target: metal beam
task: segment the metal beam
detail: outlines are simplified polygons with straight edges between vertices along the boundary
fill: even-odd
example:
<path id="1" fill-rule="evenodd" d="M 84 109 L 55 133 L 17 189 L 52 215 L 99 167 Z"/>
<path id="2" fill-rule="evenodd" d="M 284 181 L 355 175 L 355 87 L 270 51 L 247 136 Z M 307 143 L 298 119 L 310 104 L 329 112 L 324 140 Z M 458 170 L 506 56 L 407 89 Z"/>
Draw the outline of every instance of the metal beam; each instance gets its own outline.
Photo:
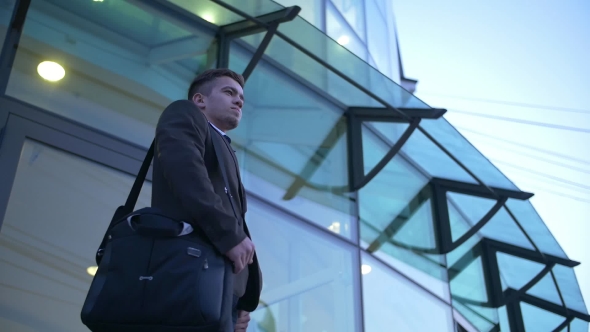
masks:
<path id="1" fill-rule="evenodd" d="M 214 39 L 214 36 L 207 36 L 206 39 L 201 37 L 189 36 L 191 37 L 178 39 L 166 44 L 154 47 L 149 51 L 147 57 L 149 64 L 156 65 L 175 61 L 192 57 L 206 53 Z"/>
<path id="2" fill-rule="evenodd" d="M 25 18 L 29 8 L 31 0 L 17 0 L 15 3 L 10 24 L 6 32 L 6 35 L 0 56 L 0 95 L 5 95 L 11 70 L 12 68 L 24 25 Z"/>
<path id="3" fill-rule="evenodd" d="M 233 23 L 220 27 L 220 29 L 228 38 L 233 39 L 249 35 L 260 33 L 265 31 L 273 25 L 291 21 L 298 16 L 301 9 L 299 6 L 292 6 L 270 13 L 256 17 L 257 21 L 263 22 L 266 26 L 260 24 L 248 19 Z"/>
<path id="4" fill-rule="evenodd" d="M 452 180 L 439 178 L 432 178 L 432 182 L 448 191 L 492 199 L 499 199 L 487 189 L 488 187 L 478 184 L 474 184 Z M 522 200 L 526 200 L 532 197 L 534 194 L 526 192 L 492 187 L 492 189 L 498 196 Z"/>
<path id="5" fill-rule="evenodd" d="M 247 80 L 260 60 L 274 35 L 276 33 L 279 23 L 273 23 L 269 28 L 266 33 L 262 41 L 253 55 L 250 61 L 245 69 L 242 74 L 245 81 Z"/>
<path id="6" fill-rule="evenodd" d="M 401 116 L 399 113 L 393 112 L 387 108 L 383 107 L 348 107 L 348 112 L 364 118 L 364 121 L 380 121 L 381 118 L 385 121 L 391 121 L 398 119 L 402 122 L 409 122 L 406 118 Z M 428 109 L 406 108 L 397 108 L 414 118 L 431 119 L 437 119 L 443 116 L 448 111 L 445 109 L 432 108 Z"/>

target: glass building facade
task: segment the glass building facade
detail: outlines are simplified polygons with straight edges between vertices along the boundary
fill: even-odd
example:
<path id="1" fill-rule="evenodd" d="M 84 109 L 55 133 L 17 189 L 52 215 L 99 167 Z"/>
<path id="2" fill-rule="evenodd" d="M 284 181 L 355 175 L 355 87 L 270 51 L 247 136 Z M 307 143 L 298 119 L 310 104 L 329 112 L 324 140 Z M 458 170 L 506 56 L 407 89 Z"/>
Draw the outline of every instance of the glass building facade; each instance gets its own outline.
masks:
<path id="1" fill-rule="evenodd" d="M 248 220 L 264 274 L 264 287 L 259 308 L 252 316 L 249 331 L 279 332 L 416 331 L 587 331 L 590 318 L 572 268 L 580 263 L 570 260 L 527 200 L 533 195 L 519 190 L 442 117 L 446 110 L 431 108 L 395 82 L 402 84 L 391 3 L 384 0 L 283 0 L 281 4 L 268 0 L 1 0 L 0 5 L 0 34 L 3 38 L 0 65 L 0 331 L 85 331 L 78 315 L 94 272 L 94 254 L 116 207 L 124 201 L 153 136 L 155 125 L 162 110 L 172 101 L 185 98 L 191 79 L 207 68 L 228 67 L 246 76 L 244 116 L 240 127 L 230 133 L 249 198 Z M 54 61 L 63 67 L 66 75 L 56 82 L 41 78 L 43 61 Z M 150 181 L 145 182 L 137 208 L 150 205 Z"/>

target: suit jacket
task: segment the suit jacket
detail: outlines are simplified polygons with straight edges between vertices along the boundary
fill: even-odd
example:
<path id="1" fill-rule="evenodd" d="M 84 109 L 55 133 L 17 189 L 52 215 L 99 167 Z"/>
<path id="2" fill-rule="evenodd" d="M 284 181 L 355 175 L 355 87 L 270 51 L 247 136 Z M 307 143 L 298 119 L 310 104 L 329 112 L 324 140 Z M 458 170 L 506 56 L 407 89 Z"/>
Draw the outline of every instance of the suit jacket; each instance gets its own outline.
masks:
<path id="1" fill-rule="evenodd" d="M 152 181 L 152 206 L 160 209 L 171 217 L 191 224 L 195 231 L 207 239 L 223 255 L 237 245 L 249 235 L 245 223 L 245 214 L 247 210 L 246 194 L 242 185 L 236 156 L 227 141 L 215 129 L 211 127 L 203 113 L 189 99 L 172 102 L 163 112 L 156 127 L 155 144 L 155 152 Z M 256 255 L 253 262 L 234 278 L 234 294 L 240 297 L 237 309 L 254 311 L 258 305 L 262 284 L 262 278 Z M 234 198 L 237 220 L 233 213 L 232 206 L 225 192 L 225 185 L 215 153 L 221 153 L 225 163 L 230 192 Z M 222 140 L 223 151 L 214 151 L 212 139 Z"/>

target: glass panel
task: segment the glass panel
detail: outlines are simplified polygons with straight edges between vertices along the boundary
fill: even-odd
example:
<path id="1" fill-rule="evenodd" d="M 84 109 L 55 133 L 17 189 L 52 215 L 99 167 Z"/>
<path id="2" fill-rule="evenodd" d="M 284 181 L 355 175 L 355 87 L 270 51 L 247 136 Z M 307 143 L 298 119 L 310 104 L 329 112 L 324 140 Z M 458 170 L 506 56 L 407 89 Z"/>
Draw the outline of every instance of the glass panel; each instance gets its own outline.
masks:
<path id="1" fill-rule="evenodd" d="M 24 143 L 0 236 L 0 327 L 14 326 L 10 331 L 86 331 L 80 320 L 80 311 L 92 278 L 86 270 L 93 266 L 96 249 L 117 206 L 123 204 L 135 178 L 126 174 L 32 140 L 28 140 Z M 138 200 L 137 208 L 150 206 L 151 186 L 147 181 Z"/>
<path id="2" fill-rule="evenodd" d="M 586 314 L 588 314 L 588 312 L 575 275 L 574 269 L 560 265 L 556 265 L 553 269 L 553 272 L 567 308 Z"/>
<path id="3" fill-rule="evenodd" d="M 557 289 L 550 273 L 545 276 L 526 293 L 528 294 L 542 299 L 559 305 L 563 305 L 560 299 Z"/>
<path id="4" fill-rule="evenodd" d="M 432 177 L 436 177 L 449 179 L 471 183 L 477 183 L 473 178 L 422 133 L 416 130 L 412 134 L 406 143 L 402 147 L 401 152 L 410 159 L 417 164 Z M 395 143 L 395 137 L 399 135 L 398 131 L 390 130 L 386 130 L 382 127 L 377 127 L 380 133 Z"/>
<path id="5" fill-rule="evenodd" d="M 363 277 L 363 295 L 365 331 L 369 332 L 394 331 L 407 332 L 420 331 L 454 331 L 451 307 L 409 280 L 391 270 L 364 252 L 362 256 L 363 269 L 365 273 Z"/>
<path id="6" fill-rule="evenodd" d="M 30 6 L 7 89 L 8 95 L 140 145 L 148 145 L 153 137 L 153 129 L 162 110 L 173 100 L 185 99 L 189 85 L 196 73 L 215 66 L 214 34 L 199 30 L 196 24 L 189 27 L 173 20 L 171 16 L 161 17 L 125 1 L 107 1 L 103 2 L 55 0 L 33 0 Z M 53 82 L 42 78 L 38 72 L 38 65 L 43 61 L 54 61 L 63 67 L 65 74 L 61 80 Z M 40 71 L 46 76 L 53 72 Z"/>
<path id="7" fill-rule="evenodd" d="M 242 170 L 242 179 L 246 188 L 306 219 L 316 223 L 348 238 L 352 238 L 353 209 L 355 204 L 343 190 L 347 188 L 348 182 L 346 126 L 342 116 L 342 111 L 291 78 L 283 74 L 265 60 L 261 60 L 247 82 L 245 89 L 244 117 L 239 127 L 231 132 L 232 145 L 237 152 Z M 248 61 L 251 53 L 233 43 L 230 61 L 232 66 Z M 301 135 L 301 127 L 306 129 L 305 135 Z"/>
<path id="8" fill-rule="evenodd" d="M 209 0 L 166 0 L 190 12 L 211 23 L 221 26 L 245 20 L 244 18 L 238 14 L 232 12 L 224 7 L 217 4 Z M 231 0 L 225 0 L 224 2 L 239 9 L 247 14 L 255 17 L 274 12 L 283 8 L 282 6 L 272 1 L 253 1 Z"/>
<path id="9" fill-rule="evenodd" d="M 503 307 L 498 308 L 499 321 L 500 331 L 503 332 L 510 332 L 510 324 L 507 312 L 506 306 L 501 306 Z"/>
<path id="10" fill-rule="evenodd" d="M 427 132 L 437 141 L 441 144 L 455 157 L 472 172 L 486 184 L 490 186 L 515 190 L 518 190 L 514 184 L 504 175 L 486 158 L 472 145 L 453 127 L 448 123 L 446 119 L 442 118 L 435 120 L 423 120 L 420 125 Z"/>
<path id="11" fill-rule="evenodd" d="M 479 232 L 484 237 L 519 246 L 526 249 L 535 250 L 533 246 L 522 231 L 518 227 L 514 220 L 508 213 L 505 208 L 501 208 L 494 216 Z"/>
<path id="12" fill-rule="evenodd" d="M 354 29 L 356 33 L 361 39 L 366 40 L 365 31 L 365 16 L 363 0 L 331 0 L 331 1 L 346 21 L 348 25 Z M 371 17 L 369 14 L 367 17 Z"/>
<path id="13" fill-rule="evenodd" d="M 298 15 L 319 29 L 325 26 L 324 24 L 325 16 L 324 7 L 325 3 L 324 1 L 310 0 L 280 0 L 276 2 L 286 7 L 294 6 L 298 6 L 302 9 Z"/>
<path id="14" fill-rule="evenodd" d="M 15 4 L 15 0 L 5 0 L 0 2 L 0 53 L 3 47 L 7 31 L 7 27 L 9 26 L 14 8 Z"/>
<path id="15" fill-rule="evenodd" d="M 494 200 L 469 195 L 447 192 L 447 197 L 452 236 L 452 240 L 454 241 L 467 232 L 470 228 L 481 220 L 490 210 L 496 203 Z"/>
<path id="16" fill-rule="evenodd" d="M 360 266 L 353 264 L 355 255 L 353 248 L 342 244 L 318 232 L 289 216 L 273 209 L 259 200 L 249 196 L 248 220 L 263 271 L 273 271 L 264 274 L 264 284 L 260 307 L 252 316 L 253 320 L 250 324 L 264 331 L 355 331 L 355 313 L 358 309 L 355 305 L 354 297 L 355 289 L 354 275 Z"/>
<path id="17" fill-rule="evenodd" d="M 364 174 L 369 173 L 381 160 L 389 151 L 388 145 L 393 146 L 403 134 L 410 124 L 404 123 L 370 122 L 364 122 L 362 126 L 362 135 Z M 378 137 L 377 134 L 385 132 L 389 133 L 389 137 Z M 375 142 L 382 141 L 384 142 L 376 146 Z M 388 140 L 387 144 L 382 140 Z M 365 139 L 363 137 L 370 137 L 371 138 Z"/>
<path id="18" fill-rule="evenodd" d="M 515 290 L 519 290 L 540 273 L 543 269 L 545 265 L 500 252 L 496 253 L 503 289 L 504 291 L 509 287 Z"/>
<path id="19" fill-rule="evenodd" d="M 552 331 L 556 328 L 563 323 L 566 318 L 562 316 L 553 313 L 528 304 L 528 303 L 521 302 L 520 305 L 523 319 L 524 323 L 525 331 Z"/>
<path id="20" fill-rule="evenodd" d="M 478 237 L 473 237 L 454 251 L 447 255 L 449 267 L 448 270 L 450 281 L 451 292 L 453 300 L 453 306 L 480 331 L 488 331 L 498 324 L 500 318 L 497 308 L 489 308 L 489 303 L 488 292 L 486 286 L 486 277 L 483 265 L 485 260 L 478 254 L 482 251 L 478 248 L 474 248 L 474 242 Z"/>
<path id="21" fill-rule="evenodd" d="M 532 205 L 529 201 L 524 201 L 512 199 L 508 199 L 507 206 L 526 232 L 542 252 L 562 258 L 567 258 L 567 256 L 561 247 L 553 236 Z"/>
<path id="22" fill-rule="evenodd" d="M 589 323 L 580 319 L 576 318 L 570 323 L 570 325 L 569 332 L 588 332 L 589 330 Z"/>
<path id="23" fill-rule="evenodd" d="M 427 186 L 429 180 L 399 156 L 396 156 L 377 174 L 375 178 L 364 187 L 358 191 L 359 200 L 360 216 L 363 222 L 380 231 L 384 230 L 397 220 L 399 226 L 404 223 L 424 204 L 429 204 L 431 195 L 429 188 Z M 388 150 L 386 144 L 380 141 L 371 133 L 367 132 L 363 137 L 364 150 L 369 160 L 382 158 Z M 372 242 L 375 238 L 369 238 L 361 234 L 362 239 L 368 243 Z M 380 156 L 376 158 L 372 156 Z"/>
<path id="24" fill-rule="evenodd" d="M 363 60 L 367 61 L 367 49 L 364 43 L 360 40 L 358 36 L 343 19 L 329 1 L 326 4 L 326 20 L 327 34 L 332 38 Z"/>
<path id="25" fill-rule="evenodd" d="M 394 49 L 389 42 L 390 38 L 386 21 L 384 17 L 384 9 L 379 8 L 374 0 L 365 0 L 367 15 L 370 19 L 367 22 L 367 34 L 369 37 L 367 41 L 368 50 L 374 60 L 378 70 L 387 75 L 391 72 L 392 61 L 397 58 L 397 54 L 390 54 Z"/>

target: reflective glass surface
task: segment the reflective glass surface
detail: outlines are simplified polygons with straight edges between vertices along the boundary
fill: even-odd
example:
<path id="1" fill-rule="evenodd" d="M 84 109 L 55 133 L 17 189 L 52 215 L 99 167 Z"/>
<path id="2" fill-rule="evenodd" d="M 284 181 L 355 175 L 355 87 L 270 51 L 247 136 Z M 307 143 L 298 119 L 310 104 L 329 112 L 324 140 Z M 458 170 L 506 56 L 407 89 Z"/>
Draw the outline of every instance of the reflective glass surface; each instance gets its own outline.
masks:
<path id="1" fill-rule="evenodd" d="M 334 5 L 335 9 L 339 12 L 341 17 L 345 20 L 347 25 L 349 25 L 362 40 L 366 40 L 365 25 L 366 27 L 365 18 L 371 18 L 368 12 L 365 16 L 365 8 L 364 4 L 365 0 L 330 0 L 329 2 Z"/>
<path id="2" fill-rule="evenodd" d="M 452 240 L 456 241 L 483 218 L 496 203 L 494 200 L 468 195 L 451 192 L 447 192 L 447 203 L 449 211 L 450 224 L 451 228 Z"/>
<path id="3" fill-rule="evenodd" d="M 248 221 L 256 245 L 261 268 L 265 271 L 261 305 L 252 315 L 253 320 L 250 324 L 263 331 L 355 331 L 356 313 L 359 309 L 354 300 L 355 279 L 359 266 L 353 263 L 355 254 L 353 248 L 320 234 L 296 219 L 276 210 L 257 199 L 249 197 Z"/>
<path id="4" fill-rule="evenodd" d="M 562 258 L 567 258 L 566 254 L 551 233 L 548 228 L 539 216 L 529 201 L 524 201 L 509 199 L 506 204 L 516 219 L 542 252 Z"/>
<path id="5" fill-rule="evenodd" d="M 471 176 L 421 132 L 415 130 L 403 146 L 401 152 L 432 177 L 436 177 L 455 180 L 470 183 L 478 183 Z M 395 142 L 400 135 L 399 127 L 393 129 L 383 124 L 375 124 L 374 127 L 383 135 L 388 138 L 391 142 Z"/>
<path id="6" fill-rule="evenodd" d="M 305 218 L 348 238 L 352 238 L 353 202 L 341 189 L 348 186 L 346 138 L 346 129 L 341 110 L 317 95 L 310 89 L 297 83 L 294 79 L 280 72 L 272 63 L 262 59 L 246 83 L 245 90 L 246 102 L 243 108 L 244 117 L 239 127 L 231 132 L 232 144 L 238 153 L 240 165 L 244 171 L 242 179 L 246 188 L 251 191 L 263 193 L 265 199 L 280 205 Z M 245 68 L 251 56 L 251 52 L 233 43 L 230 59 L 230 68 L 235 69 Z M 301 134 L 305 127 L 305 135 Z"/>
<path id="7" fill-rule="evenodd" d="M 355 31 L 351 29 L 350 25 L 345 20 L 338 11 L 331 3 L 330 1 L 326 1 L 326 33 L 340 44 L 345 47 L 360 58 L 366 61 L 367 59 L 367 48 Z"/>
<path id="8" fill-rule="evenodd" d="M 570 323 L 569 330 L 569 332 L 585 332 L 589 331 L 589 323 L 580 319 L 576 318 Z"/>
<path id="9" fill-rule="evenodd" d="M 6 212 L 0 232 L 0 330 L 8 332 L 43 331 L 57 331 L 70 332 L 87 330 L 80 320 L 80 311 L 91 283 L 96 250 L 115 209 L 124 202 L 134 180 L 132 176 L 42 143 L 27 139 L 23 145 Z M 150 205 L 151 185 L 146 181 L 138 201 L 138 209 Z"/>
<path id="10" fill-rule="evenodd" d="M 108 1 L 102 2 L 54 0 L 32 0 L 7 88 L 8 95 L 140 145 L 148 146 L 153 136 L 153 129 L 161 112 L 171 101 L 186 98 L 188 86 L 196 73 L 215 66 L 216 48 L 212 47 L 214 39 L 213 35 L 194 27 L 187 27 L 171 18 L 164 18 L 144 8 L 125 1 Z M 54 61 L 63 67 L 65 74 L 62 79 L 54 82 L 42 78 L 37 66 L 43 61 Z M 43 75 L 52 74 L 42 71 Z"/>
<path id="11" fill-rule="evenodd" d="M 378 7 L 377 1 L 373 0 L 365 0 L 366 10 L 366 14 L 369 19 L 367 21 L 367 35 L 370 36 L 367 40 L 367 45 L 370 56 L 374 59 L 376 68 L 387 75 L 391 73 L 391 67 L 396 65 L 397 54 L 393 53 L 396 48 L 394 37 L 389 35 L 391 33 L 388 29 L 386 18 L 385 10 Z"/>
<path id="12" fill-rule="evenodd" d="M 486 158 L 454 128 L 450 125 L 446 119 L 442 118 L 435 120 L 423 120 L 420 125 L 427 132 L 437 141 L 443 145 L 447 150 L 480 179 L 489 186 L 517 190 L 516 186 L 503 174 Z"/>
<path id="13" fill-rule="evenodd" d="M 362 257 L 363 271 L 363 296 L 365 331 L 370 332 L 395 331 L 405 332 L 422 331 L 453 331 L 453 320 L 450 306 L 411 281 L 387 267 L 369 255 L 363 253 Z"/>
<path id="14" fill-rule="evenodd" d="M 527 303 L 521 302 L 520 306 L 522 313 L 525 331 L 552 331 L 565 321 L 565 317 L 550 312 L 531 305 Z"/>

